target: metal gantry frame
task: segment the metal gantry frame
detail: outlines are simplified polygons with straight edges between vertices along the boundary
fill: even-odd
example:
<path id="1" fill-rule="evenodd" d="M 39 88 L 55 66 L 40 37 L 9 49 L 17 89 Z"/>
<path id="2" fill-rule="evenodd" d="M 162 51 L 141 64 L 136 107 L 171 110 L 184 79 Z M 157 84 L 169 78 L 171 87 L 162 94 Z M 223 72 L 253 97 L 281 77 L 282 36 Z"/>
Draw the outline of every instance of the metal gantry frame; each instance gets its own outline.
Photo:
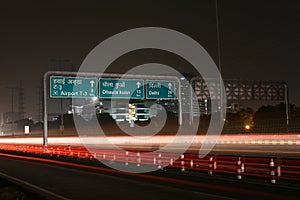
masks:
<path id="1" fill-rule="evenodd" d="M 52 75 L 76 77 L 85 77 L 102 78 L 100 77 L 109 78 L 120 78 L 137 79 L 135 78 L 147 80 L 146 79 L 166 80 L 170 80 L 175 81 L 177 86 L 176 90 L 178 103 L 178 125 L 182 125 L 182 110 L 181 83 L 179 78 L 175 76 L 169 76 L 147 75 L 125 74 L 116 74 L 104 73 L 82 72 L 78 72 L 56 71 L 49 71 L 44 74 L 43 81 L 43 96 L 44 102 L 43 100 L 44 108 L 44 120 L 43 141 L 43 145 L 46 146 L 48 145 L 48 114 L 47 109 L 48 89 L 48 85 L 50 85 L 48 82 L 48 78 Z M 98 96 L 99 98 L 99 93 Z"/>
<path id="2" fill-rule="evenodd" d="M 285 82 L 265 81 L 255 81 L 233 80 L 224 80 L 225 91 L 227 100 L 264 100 L 279 101 L 283 101 L 287 98 L 285 92 L 287 88 L 287 84 Z M 212 80 L 208 79 L 208 84 L 200 77 L 195 77 L 190 81 L 193 87 L 196 95 L 199 100 L 208 99 L 212 99 L 212 100 L 220 98 L 220 84 L 216 80 Z"/>
<path id="3" fill-rule="evenodd" d="M 260 81 L 238 80 L 224 80 L 225 91 L 227 100 L 232 100 L 241 101 L 250 100 L 259 101 L 263 100 L 274 101 L 284 101 L 286 105 L 286 124 L 289 125 L 289 105 L 288 90 L 288 86 L 286 82 L 272 81 Z M 193 121 L 193 100 L 202 100 L 207 99 L 214 100 L 218 100 L 221 98 L 220 89 L 220 84 L 217 80 L 208 79 L 209 84 L 205 82 L 204 78 L 198 77 L 193 77 L 191 80 L 191 84 L 192 86 L 190 90 L 190 120 Z M 196 95 L 196 99 L 191 98 L 193 93 Z"/>

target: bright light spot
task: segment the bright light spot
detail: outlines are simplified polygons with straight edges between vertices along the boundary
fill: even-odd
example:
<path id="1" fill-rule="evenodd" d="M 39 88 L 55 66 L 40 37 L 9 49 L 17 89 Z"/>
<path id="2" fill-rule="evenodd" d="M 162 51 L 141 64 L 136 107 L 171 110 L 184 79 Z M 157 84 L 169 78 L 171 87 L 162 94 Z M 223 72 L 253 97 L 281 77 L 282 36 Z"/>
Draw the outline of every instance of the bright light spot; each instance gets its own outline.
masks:
<path id="1" fill-rule="evenodd" d="M 250 130 L 250 125 L 245 125 L 245 129 L 248 130 Z"/>
<path id="2" fill-rule="evenodd" d="M 99 98 L 97 97 L 93 97 L 92 100 L 95 101 Z"/>
<path id="3" fill-rule="evenodd" d="M 262 141 L 260 140 L 258 140 L 258 144 L 262 144 Z"/>
<path id="4" fill-rule="evenodd" d="M 265 144 L 269 144 L 269 140 L 265 140 Z"/>
<path id="5" fill-rule="evenodd" d="M 280 144 L 283 145 L 284 145 L 284 140 L 280 140 Z"/>

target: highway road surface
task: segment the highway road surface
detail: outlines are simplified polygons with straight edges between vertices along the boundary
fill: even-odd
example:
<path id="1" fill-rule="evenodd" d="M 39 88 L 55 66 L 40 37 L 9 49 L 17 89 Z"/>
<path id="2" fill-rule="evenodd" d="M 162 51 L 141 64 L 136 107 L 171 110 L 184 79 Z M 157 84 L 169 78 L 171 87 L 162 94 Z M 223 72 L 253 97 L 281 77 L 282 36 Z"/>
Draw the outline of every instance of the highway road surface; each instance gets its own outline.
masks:
<path id="1" fill-rule="evenodd" d="M 40 194 L 42 198 L 47 199 L 107 199 L 116 200 L 125 199 L 132 200 L 136 199 L 140 200 L 155 199 L 190 199 L 251 199 L 255 198 L 264 199 L 297 199 L 300 193 L 297 187 L 291 187 L 276 185 L 272 185 L 268 183 L 226 180 L 221 178 L 206 176 L 189 176 L 182 174 L 174 174 L 162 171 L 151 174 L 128 174 L 110 169 L 101 167 L 91 167 L 80 164 L 74 164 L 63 161 L 59 162 L 52 160 L 30 157 L 15 156 L 2 153 L 0 157 L 0 173 L 1 177 L 13 181 L 22 185 L 28 189 L 32 190 Z"/>

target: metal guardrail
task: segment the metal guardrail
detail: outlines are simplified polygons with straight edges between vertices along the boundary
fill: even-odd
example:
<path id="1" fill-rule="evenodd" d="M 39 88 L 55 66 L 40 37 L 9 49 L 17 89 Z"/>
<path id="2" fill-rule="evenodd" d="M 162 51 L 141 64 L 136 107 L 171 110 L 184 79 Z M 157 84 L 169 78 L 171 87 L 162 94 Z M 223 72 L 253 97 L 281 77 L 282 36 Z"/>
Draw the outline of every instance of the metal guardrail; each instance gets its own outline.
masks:
<path id="1" fill-rule="evenodd" d="M 197 154 L 183 154 L 179 155 L 175 153 L 147 152 L 148 153 L 137 151 L 118 151 L 106 149 L 94 149 L 92 153 L 82 147 L 60 146 L 25 145 L 1 144 L 0 146 L 0 150 L 46 155 L 59 157 L 62 156 L 78 158 L 95 159 L 113 162 L 120 162 L 126 165 L 131 165 L 133 164 L 138 166 L 145 165 L 153 165 L 160 169 L 165 166 L 183 171 L 189 170 L 206 172 L 211 176 L 215 174 L 220 173 L 235 175 L 237 179 L 241 179 L 244 177 L 260 177 L 268 179 L 274 184 L 279 179 L 285 180 L 300 181 L 300 160 L 292 159 L 255 157 L 237 156 L 221 156 L 209 155 L 203 158 L 199 158 Z"/>

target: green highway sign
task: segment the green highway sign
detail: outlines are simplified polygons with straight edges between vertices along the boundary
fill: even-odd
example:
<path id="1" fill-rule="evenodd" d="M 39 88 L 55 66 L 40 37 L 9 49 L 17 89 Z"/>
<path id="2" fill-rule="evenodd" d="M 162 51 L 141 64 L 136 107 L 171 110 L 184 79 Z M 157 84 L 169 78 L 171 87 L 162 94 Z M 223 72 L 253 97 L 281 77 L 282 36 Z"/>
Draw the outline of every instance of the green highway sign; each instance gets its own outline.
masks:
<path id="1" fill-rule="evenodd" d="M 176 99 L 175 87 L 175 83 L 174 81 L 160 80 L 146 80 L 146 98 L 149 99 Z"/>
<path id="2" fill-rule="evenodd" d="M 144 99 L 144 80 L 138 79 L 127 79 L 107 78 L 100 78 L 99 81 L 99 97 L 102 98 L 115 98 L 134 99 Z"/>
<path id="3" fill-rule="evenodd" d="M 98 95 L 97 85 L 98 86 L 97 78 L 89 78 L 73 77 L 55 76 L 51 76 L 50 79 L 50 97 L 53 98 L 88 98 L 97 97 Z"/>

